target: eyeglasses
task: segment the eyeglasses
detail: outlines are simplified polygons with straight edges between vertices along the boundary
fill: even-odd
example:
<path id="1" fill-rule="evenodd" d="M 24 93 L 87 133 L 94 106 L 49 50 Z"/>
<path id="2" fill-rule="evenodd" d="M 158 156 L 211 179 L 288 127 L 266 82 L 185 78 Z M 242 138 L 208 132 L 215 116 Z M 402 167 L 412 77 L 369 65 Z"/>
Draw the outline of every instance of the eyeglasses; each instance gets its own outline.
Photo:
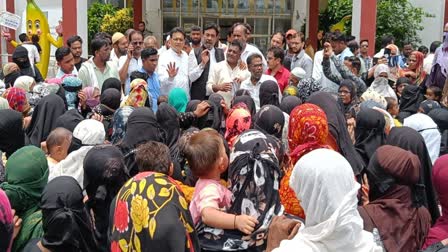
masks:
<path id="1" fill-rule="evenodd" d="M 134 45 L 141 45 L 144 43 L 139 41 L 135 41 L 131 43 Z"/>
<path id="2" fill-rule="evenodd" d="M 362 48 L 368 48 L 370 46 L 366 45 L 361 45 Z"/>

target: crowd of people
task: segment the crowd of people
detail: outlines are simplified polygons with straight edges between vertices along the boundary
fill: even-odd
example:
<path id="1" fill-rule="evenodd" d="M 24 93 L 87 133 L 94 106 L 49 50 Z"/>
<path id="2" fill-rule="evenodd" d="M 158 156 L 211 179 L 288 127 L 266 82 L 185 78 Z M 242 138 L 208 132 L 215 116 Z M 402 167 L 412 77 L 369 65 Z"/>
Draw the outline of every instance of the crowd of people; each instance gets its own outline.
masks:
<path id="1" fill-rule="evenodd" d="M 412 42 L 398 41 L 405 46 L 399 49 L 393 36 L 384 36 L 380 51 L 374 55 L 368 55 L 369 42 L 336 32 L 323 35 L 317 48 L 306 45 L 303 33 L 292 29 L 272 35 L 269 49 L 264 54 L 251 42 L 252 26 L 236 22 L 230 29 L 225 43 L 220 40 L 220 28 L 215 24 L 192 28 L 189 36 L 179 27 L 172 28 L 163 46 L 145 31 L 144 23 L 139 23 L 139 29 L 109 34 L 99 31 L 89 43 L 92 57 L 81 58 L 84 40 L 78 36 L 69 37 L 65 46 L 57 49 L 54 55 L 59 69 L 55 77 L 44 79 L 35 65 L 40 55 L 25 34 L 20 35 L 23 44 L 16 47 L 11 61 L 3 65 L 0 80 L 0 251 L 277 251 L 360 251 L 417 252 L 448 251 L 448 23 L 444 28 L 444 39 L 432 43 L 429 50 L 424 45 L 415 50 Z"/>

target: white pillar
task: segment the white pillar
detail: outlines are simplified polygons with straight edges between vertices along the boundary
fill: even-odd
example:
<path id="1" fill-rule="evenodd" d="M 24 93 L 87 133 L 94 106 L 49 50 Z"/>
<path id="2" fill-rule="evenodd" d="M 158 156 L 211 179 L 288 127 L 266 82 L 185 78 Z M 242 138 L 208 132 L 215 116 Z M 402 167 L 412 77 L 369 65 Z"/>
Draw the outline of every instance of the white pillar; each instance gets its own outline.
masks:
<path id="1" fill-rule="evenodd" d="M 78 13 L 77 22 L 77 35 L 81 37 L 83 39 L 83 43 L 82 48 L 83 52 L 82 57 L 87 58 L 88 56 L 88 48 L 89 44 L 88 43 L 88 33 L 87 18 L 88 2 L 85 0 L 77 0 L 77 9 Z"/>
<path id="2" fill-rule="evenodd" d="M 362 5 L 361 1 L 363 0 L 353 0 L 352 17 L 352 36 L 355 36 L 358 41 L 360 40 L 361 22 L 361 9 Z"/>
<path id="3" fill-rule="evenodd" d="M 163 19 L 161 1 L 143 1 L 144 8 L 142 8 L 146 11 L 143 13 L 143 17 L 145 21 L 147 29 L 153 32 L 153 34 L 158 40 L 161 45 L 162 45 L 163 35 L 163 25 L 162 19 Z"/>

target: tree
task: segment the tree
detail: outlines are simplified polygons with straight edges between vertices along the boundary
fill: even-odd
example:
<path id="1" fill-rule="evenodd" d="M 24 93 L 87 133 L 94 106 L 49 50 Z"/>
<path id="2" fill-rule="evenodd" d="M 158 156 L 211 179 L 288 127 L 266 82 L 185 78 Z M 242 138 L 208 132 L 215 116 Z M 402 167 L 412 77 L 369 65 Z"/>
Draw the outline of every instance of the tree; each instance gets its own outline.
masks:
<path id="1" fill-rule="evenodd" d="M 422 40 L 418 37 L 417 32 L 423 30 L 422 22 L 424 17 L 434 17 L 431 14 L 426 12 L 421 8 L 413 6 L 408 0 L 377 0 L 377 19 L 376 40 L 377 50 L 381 45 L 381 38 L 386 35 L 391 35 L 395 37 L 395 42 L 400 48 L 405 40 L 418 44 Z M 325 31 L 329 31 L 331 26 L 332 25 L 338 23 L 344 16 L 351 15 L 352 12 L 353 0 L 328 0 L 328 7 L 324 12 L 320 14 L 320 28 Z M 346 25 L 346 33 L 351 34 L 351 23 Z"/>
<path id="2" fill-rule="evenodd" d="M 105 4 L 98 2 L 96 2 L 92 4 L 88 10 L 88 42 L 90 45 L 90 42 L 93 38 L 96 33 L 100 31 L 101 25 L 102 25 L 104 16 L 108 14 L 113 16 L 116 11 L 117 13 L 117 8 L 110 4 Z"/>
<path id="3" fill-rule="evenodd" d="M 126 30 L 133 27 L 133 9 L 131 8 L 126 8 L 119 10 L 112 15 L 110 14 L 106 14 L 103 18 L 103 20 L 101 26 L 101 31 L 106 32 L 112 35 L 113 33 L 118 32 L 125 33 Z"/>

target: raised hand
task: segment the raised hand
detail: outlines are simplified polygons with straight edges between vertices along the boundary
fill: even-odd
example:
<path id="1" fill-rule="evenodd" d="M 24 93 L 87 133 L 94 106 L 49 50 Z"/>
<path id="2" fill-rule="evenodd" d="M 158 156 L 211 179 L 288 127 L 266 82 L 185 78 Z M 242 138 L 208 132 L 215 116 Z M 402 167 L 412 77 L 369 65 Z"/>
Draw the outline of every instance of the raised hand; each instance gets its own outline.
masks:
<path id="1" fill-rule="evenodd" d="M 59 25 L 55 28 L 58 35 L 61 37 L 63 33 L 63 29 L 62 20 L 59 20 Z"/>
<path id="2" fill-rule="evenodd" d="M 170 62 L 172 63 L 169 63 L 167 67 L 167 71 L 169 76 L 169 78 L 173 78 L 177 75 L 178 71 L 178 68 L 176 68 L 176 63 L 174 62 Z"/>

